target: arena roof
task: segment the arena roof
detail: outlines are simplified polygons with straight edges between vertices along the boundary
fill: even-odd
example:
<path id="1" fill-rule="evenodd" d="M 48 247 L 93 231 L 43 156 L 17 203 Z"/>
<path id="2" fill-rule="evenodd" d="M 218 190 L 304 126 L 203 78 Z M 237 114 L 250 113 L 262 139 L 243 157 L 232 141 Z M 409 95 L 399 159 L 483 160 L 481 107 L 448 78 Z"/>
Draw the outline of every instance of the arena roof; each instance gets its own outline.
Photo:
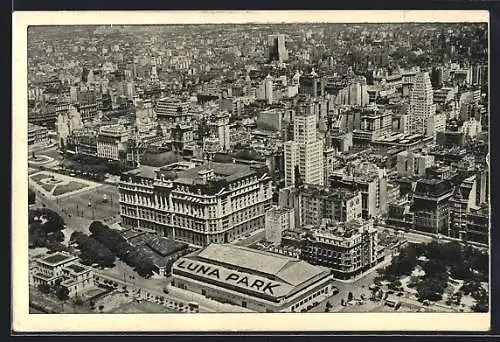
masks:
<path id="1" fill-rule="evenodd" d="M 251 248 L 241 246 L 225 244 L 211 244 L 199 253 L 197 257 L 203 259 L 239 268 L 266 275 L 293 286 L 297 286 L 322 273 L 328 269 L 321 267 L 312 265 L 304 261 L 293 258 Z"/>

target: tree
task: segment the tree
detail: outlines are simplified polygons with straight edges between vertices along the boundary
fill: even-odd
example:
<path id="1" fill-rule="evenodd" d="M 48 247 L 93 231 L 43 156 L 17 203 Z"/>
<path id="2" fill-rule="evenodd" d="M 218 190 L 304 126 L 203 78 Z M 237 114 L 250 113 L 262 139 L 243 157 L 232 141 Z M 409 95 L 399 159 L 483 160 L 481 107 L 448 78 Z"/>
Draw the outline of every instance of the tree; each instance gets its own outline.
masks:
<path id="1" fill-rule="evenodd" d="M 50 285 L 46 284 L 47 283 L 43 283 L 39 285 L 38 284 L 38 289 L 43 293 L 47 294 L 50 293 L 51 289 Z"/>
<path id="2" fill-rule="evenodd" d="M 56 291 L 56 296 L 61 300 L 67 300 L 69 297 L 69 291 L 66 287 L 62 286 L 58 286 L 57 290 Z"/>
<path id="3" fill-rule="evenodd" d="M 389 289 L 397 291 L 401 289 L 402 285 L 401 281 L 398 279 L 397 279 L 389 283 L 388 287 Z"/>
<path id="4" fill-rule="evenodd" d="M 28 188 L 28 204 L 35 204 L 36 202 L 36 195 L 35 191 L 34 191 L 30 188 Z"/>
<path id="5" fill-rule="evenodd" d="M 33 247 L 44 247 L 46 242 L 47 236 L 46 232 L 44 230 L 39 222 L 33 222 L 29 227 L 29 236 L 28 234 L 29 241 L 29 245 Z"/>
<path id="6" fill-rule="evenodd" d="M 450 276 L 455 279 L 468 280 L 472 280 L 473 276 L 473 273 L 468 264 L 460 263 L 459 264 L 451 266 L 450 272 Z"/>
<path id="7" fill-rule="evenodd" d="M 80 297 L 76 297 L 73 301 L 74 304 L 78 306 L 82 306 L 84 302 Z"/>
<path id="8" fill-rule="evenodd" d="M 422 301 L 426 300 L 435 301 L 441 300 L 444 290 L 447 284 L 440 279 L 436 278 L 425 277 L 421 283 L 417 285 L 418 298 Z"/>
<path id="9" fill-rule="evenodd" d="M 442 260 L 438 259 L 431 259 L 423 265 L 423 270 L 425 271 L 426 275 L 437 276 L 445 274 L 447 270 L 446 266 Z"/>
<path id="10" fill-rule="evenodd" d="M 65 223 L 61 216 L 57 213 L 49 209 L 45 208 L 38 208 L 33 211 L 33 214 L 38 217 L 43 216 L 46 220 L 45 224 L 41 224 L 41 226 L 46 233 L 56 232 L 65 228 Z"/>
<path id="11" fill-rule="evenodd" d="M 353 300 L 353 296 L 354 297 L 352 292 L 350 292 L 349 291 L 347 300 L 348 302 Z"/>

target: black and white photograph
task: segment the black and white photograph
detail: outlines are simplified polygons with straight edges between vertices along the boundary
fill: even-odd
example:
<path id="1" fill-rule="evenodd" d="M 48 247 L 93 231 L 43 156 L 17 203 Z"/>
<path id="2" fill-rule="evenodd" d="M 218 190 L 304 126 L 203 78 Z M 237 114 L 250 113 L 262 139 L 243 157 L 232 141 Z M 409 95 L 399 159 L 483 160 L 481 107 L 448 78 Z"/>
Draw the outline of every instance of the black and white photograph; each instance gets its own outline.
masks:
<path id="1" fill-rule="evenodd" d="M 44 317 L 48 323 L 52 314 L 103 320 L 117 313 L 152 321 L 145 314 L 193 322 L 220 314 L 237 314 L 241 321 L 268 312 L 299 321 L 313 312 L 319 321 L 332 323 L 355 312 L 359 324 L 371 314 L 383 314 L 385 323 L 405 316 L 406 323 L 433 314 L 448 314 L 465 324 L 490 312 L 490 256 L 489 33 L 488 12 L 461 16 L 421 20 L 395 14 L 386 22 L 375 16 L 337 15 L 335 20 L 280 16 L 268 12 L 265 20 L 253 20 L 236 11 L 234 21 L 230 12 L 211 23 L 209 12 L 198 13 L 198 21 L 148 19 L 148 13 L 139 13 L 141 21 L 109 20 L 90 16 L 62 21 L 40 13 L 41 20 L 23 27 L 24 51 L 13 79 L 22 102 L 14 111 L 15 179 L 22 184 L 12 191 L 22 199 L 13 233 L 18 255 L 20 286 L 13 289 L 26 298 L 28 318 Z"/>

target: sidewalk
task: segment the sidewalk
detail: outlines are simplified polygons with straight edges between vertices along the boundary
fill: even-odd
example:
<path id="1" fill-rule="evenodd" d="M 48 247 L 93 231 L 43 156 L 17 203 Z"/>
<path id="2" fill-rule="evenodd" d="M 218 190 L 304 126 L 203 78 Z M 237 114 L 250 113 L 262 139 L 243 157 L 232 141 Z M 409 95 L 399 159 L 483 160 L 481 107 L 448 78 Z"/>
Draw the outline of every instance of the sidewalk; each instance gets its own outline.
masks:
<path id="1" fill-rule="evenodd" d="M 348 284 L 353 283 L 361 279 L 367 275 L 371 273 L 376 271 L 376 269 L 387 266 L 392 261 L 392 257 L 389 255 L 387 255 L 385 260 L 383 261 L 357 276 L 351 279 L 344 280 L 338 279 L 333 279 L 337 282 Z"/>
<path id="2" fill-rule="evenodd" d="M 230 313 L 250 313 L 255 312 L 247 308 L 242 308 L 244 307 L 219 302 L 214 300 L 208 299 L 206 297 L 199 294 L 168 285 L 167 287 L 170 295 L 172 295 L 177 298 L 187 301 L 192 301 L 196 302 L 201 306 L 209 310 L 205 312 Z"/>

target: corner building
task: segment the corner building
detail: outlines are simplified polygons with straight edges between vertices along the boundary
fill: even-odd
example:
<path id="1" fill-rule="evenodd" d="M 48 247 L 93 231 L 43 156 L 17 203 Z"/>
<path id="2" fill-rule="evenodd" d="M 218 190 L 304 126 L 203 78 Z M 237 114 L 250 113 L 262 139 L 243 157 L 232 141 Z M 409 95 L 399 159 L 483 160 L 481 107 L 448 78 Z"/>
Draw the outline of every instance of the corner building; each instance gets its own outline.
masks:
<path id="1" fill-rule="evenodd" d="M 247 308 L 257 312 L 298 312 L 315 302 L 319 302 L 331 296 L 334 289 L 331 272 L 327 267 L 314 266 L 298 259 L 240 246 L 230 245 L 213 244 L 204 249 L 178 259 L 174 264 L 172 269 L 173 281 L 173 286 L 202 295 L 215 300 Z"/>
<path id="2" fill-rule="evenodd" d="M 265 223 L 265 212 L 270 208 L 272 196 L 271 181 L 267 168 L 227 163 L 211 163 L 210 168 L 204 165 L 176 172 L 164 168 L 156 169 L 145 167 L 123 174 L 119 185 L 121 218 L 124 226 L 157 233 L 170 238 L 197 246 L 204 246 L 214 243 L 228 243 L 245 234 L 264 227 Z"/>

